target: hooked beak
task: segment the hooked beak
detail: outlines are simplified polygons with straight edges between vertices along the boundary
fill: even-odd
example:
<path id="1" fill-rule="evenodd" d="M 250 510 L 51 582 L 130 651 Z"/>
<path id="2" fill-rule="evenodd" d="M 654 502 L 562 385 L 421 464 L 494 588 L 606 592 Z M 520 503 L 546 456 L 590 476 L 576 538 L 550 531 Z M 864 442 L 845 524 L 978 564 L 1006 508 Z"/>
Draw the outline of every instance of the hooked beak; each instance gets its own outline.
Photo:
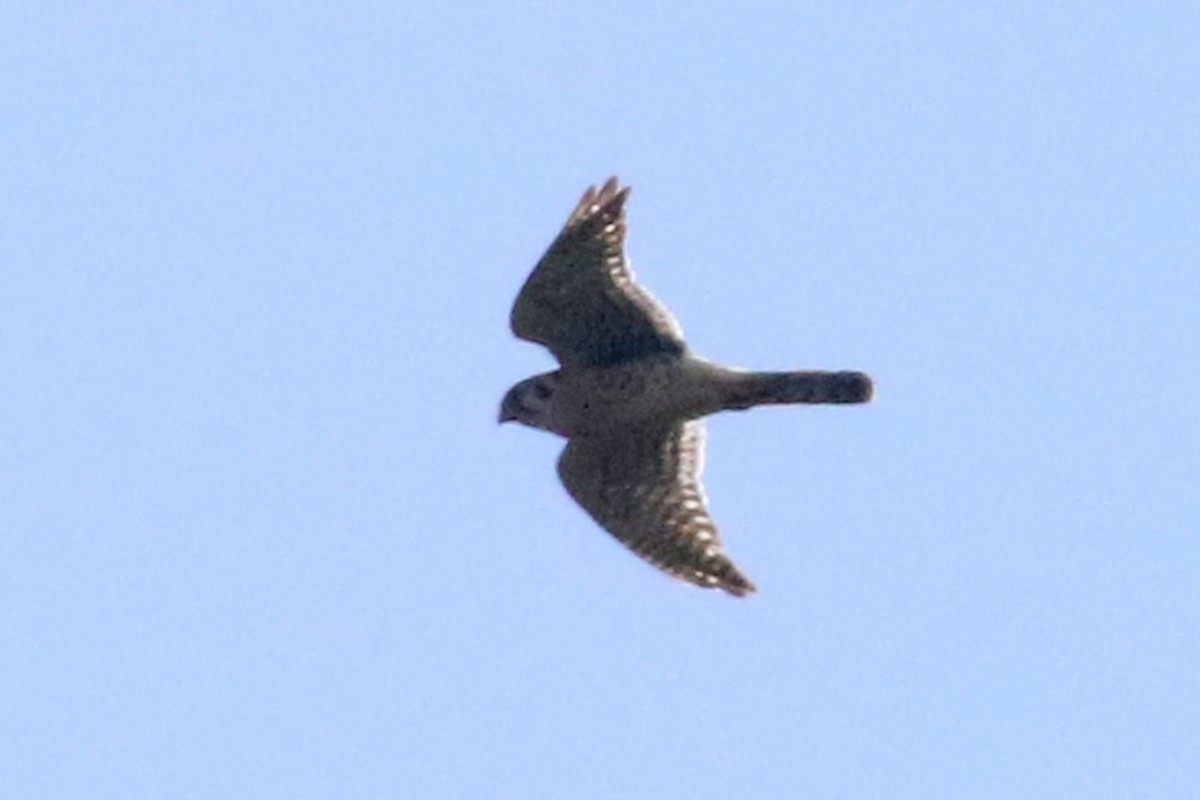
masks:
<path id="1" fill-rule="evenodd" d="M 511 408 L 506 405 L 503 405 L 500 410 L 498 417 L 498 425 L 517 420 L 517 417 Z"/>

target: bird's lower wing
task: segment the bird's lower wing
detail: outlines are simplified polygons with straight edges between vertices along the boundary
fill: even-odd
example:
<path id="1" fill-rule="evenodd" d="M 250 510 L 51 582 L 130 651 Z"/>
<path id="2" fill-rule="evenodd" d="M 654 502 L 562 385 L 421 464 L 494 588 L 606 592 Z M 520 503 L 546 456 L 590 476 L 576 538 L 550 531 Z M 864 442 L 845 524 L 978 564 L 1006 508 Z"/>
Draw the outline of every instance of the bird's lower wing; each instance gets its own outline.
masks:
<path id="1" fill-rule="evenodd" d="M 718 588 L 740 597 L 756 591 L 754 585 L 739 572 L 724 552 L 716 527 L 710 516 L 700 479 L 704 454 L 704 426 L 696 420 L 658 428 L 634 428 L 598 437 L 573 437 L 557 463 L 560 477 L 571 496 L 601 525 L 634 552 L 671 575 L 706 588 Z"/>

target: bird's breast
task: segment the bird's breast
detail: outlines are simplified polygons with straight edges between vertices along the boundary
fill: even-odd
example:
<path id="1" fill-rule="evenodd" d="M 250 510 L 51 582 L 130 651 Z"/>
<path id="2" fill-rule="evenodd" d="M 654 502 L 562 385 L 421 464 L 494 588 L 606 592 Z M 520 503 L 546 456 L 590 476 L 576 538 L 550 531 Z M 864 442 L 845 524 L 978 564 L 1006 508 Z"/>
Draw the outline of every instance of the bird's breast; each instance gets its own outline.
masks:
<path id="1" fill-rule="evenodd" d="M 582 432 L 649 423 L 668 423 L 709 413 L 715 394 L 714 366 L 698 359 L 673 357 L 648 358 L 602 368 L 581 369 L 562 373 L 558 401 L 572 431 Z"/>

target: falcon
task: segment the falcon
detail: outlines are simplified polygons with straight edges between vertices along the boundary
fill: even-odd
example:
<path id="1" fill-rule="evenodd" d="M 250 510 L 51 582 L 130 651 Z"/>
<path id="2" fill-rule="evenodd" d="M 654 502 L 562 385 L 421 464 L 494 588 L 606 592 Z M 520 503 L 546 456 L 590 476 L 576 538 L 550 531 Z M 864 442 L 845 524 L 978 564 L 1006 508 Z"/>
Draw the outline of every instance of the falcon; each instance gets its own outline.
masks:
<path id="1" fill-rule="evenodd" d="M 613 177 L 598 190 L 592 186 L 583 195 L 562 230 L 523 285 L 511 310 L 511 328 L 516 337 L 547 346 L 561 367 L 516 383 L 501 400 L 499 422 L 514 421 L 559 435 L 568 441 L 558 461 L 558 474 L 568 493 L 595 521 L 636 554 L 672 576 L 702 587 L 719 589 L 741 598 L 757 588 L 729 559 L 711 516 L 701 481 L 705 431 L 701 418 L 723 410 L 740 410 L 762 405 L 866 403 L 874 389 L 868 375 L 853 371 L 750 371 L 725 367 L 693 355 L 674 316 L 636 281 L 625 253 L 625 205 L 631 191 Z"/>

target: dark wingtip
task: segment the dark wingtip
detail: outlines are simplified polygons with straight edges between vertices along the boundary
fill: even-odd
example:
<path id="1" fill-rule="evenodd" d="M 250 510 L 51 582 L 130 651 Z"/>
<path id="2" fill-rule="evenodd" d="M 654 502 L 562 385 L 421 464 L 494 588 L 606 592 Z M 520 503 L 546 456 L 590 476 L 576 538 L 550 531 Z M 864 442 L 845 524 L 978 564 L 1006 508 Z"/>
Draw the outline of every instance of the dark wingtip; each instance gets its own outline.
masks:
<path id="1" fill-rule="evenodd" d="M 618 177 L 614 175 L 604 183 L 593 201 L 603 208 L 619 209 L 623 207 L 631 191 L 631 186 L 621 187 Z"/>
<path id="2" fill-rule="evenodd" d="M 738 598 L 746 597 L 758 591 L 756 585 L 745 577 L 723 553 L 706 556 L 704 563 L 685 567 L 675 566 L 661 563 L 652 558 L 650 560 L 666 572 L 674 577 L 705 589 L 720 590 Z"/>
<path id="3" fill-rule="evenodd" d="M 738 598 L 744 598 L 754 594 L 758 591 L 756 586 L 751 582 L 738 574 L 736 581 L 727 579 L 718 585 L 719 588 L 731 595 Z"/>
<path id="4" fill-rule="evenodd" d="M 727 559 L 721 559 L 725 562 L 710 574 L 711 588 L 717 588 L 733 596 L 740 598 L 746 597 L 758 591 L 754 583 L 747 578 Z"/>
<path id="5" fill-rule="evenodd" d="M 598 190 L 594 185 L 587 188 L 568 221 L 568 226 L 580 222 L 596 213 L 605 211 L 620 215 L 631 190 L 630 186 L 620 187 L 618 176 L 611 176 Z"/>

